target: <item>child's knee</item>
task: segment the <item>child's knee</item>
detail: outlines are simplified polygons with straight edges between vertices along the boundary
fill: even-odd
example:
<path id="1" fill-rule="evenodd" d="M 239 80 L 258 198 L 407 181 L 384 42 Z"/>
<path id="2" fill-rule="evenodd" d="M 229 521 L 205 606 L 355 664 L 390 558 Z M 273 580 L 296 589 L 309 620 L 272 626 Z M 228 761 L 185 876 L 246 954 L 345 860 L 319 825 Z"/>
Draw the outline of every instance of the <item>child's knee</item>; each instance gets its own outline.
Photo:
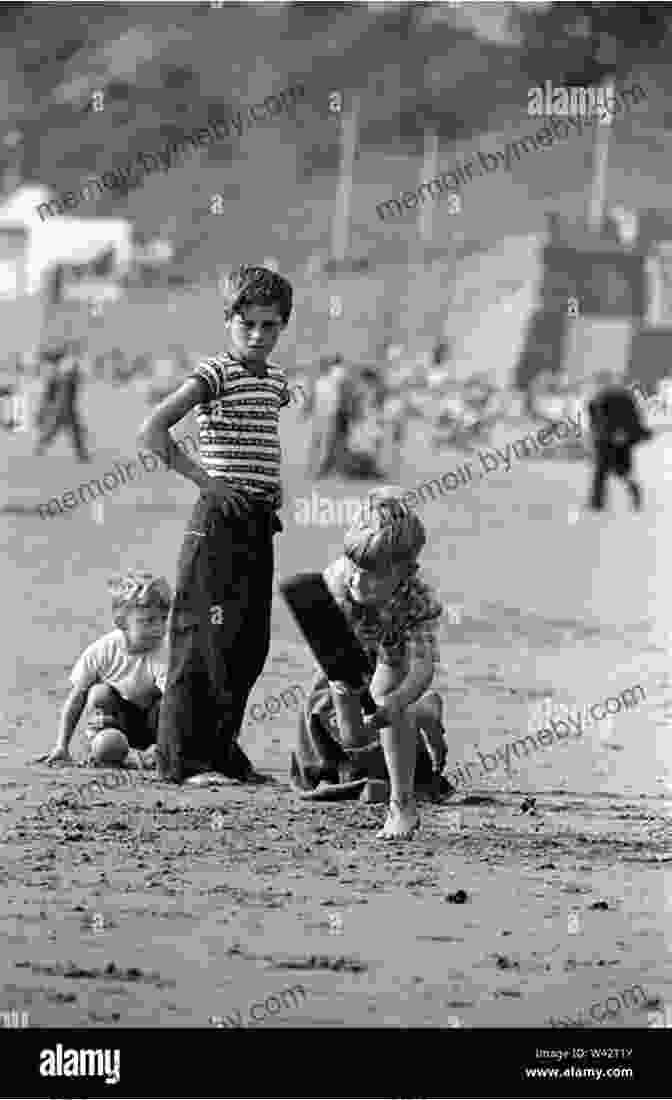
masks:
<path id="1" fill-rule="evenodd" d="M 90 708 L 94 707 L 99 708 L 115 708 L 118 700 L 117 692 L 107 684 L 95 684 L 90 689 L 87 698 L 87 704 Z"/>
<path id="2" fill-rule="evenodd" d="M 404 665 L 386 665 L 378 664 L 371 682 L 370 688 L 370 692 L 374 700 L 379 706 L 383 704 L 385 696 L 395 691 L 404 680 L 406 671 Z"/>

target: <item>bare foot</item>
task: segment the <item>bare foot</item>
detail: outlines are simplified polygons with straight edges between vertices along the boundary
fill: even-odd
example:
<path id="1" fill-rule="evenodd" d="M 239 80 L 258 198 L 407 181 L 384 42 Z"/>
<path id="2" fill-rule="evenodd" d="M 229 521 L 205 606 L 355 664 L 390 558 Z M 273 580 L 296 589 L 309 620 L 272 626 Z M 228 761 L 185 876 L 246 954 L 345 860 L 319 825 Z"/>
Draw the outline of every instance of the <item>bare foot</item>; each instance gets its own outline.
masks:
<path id="1" fill-rule="evenodd" d="M 271 776 L 266 774 L 260 773 L 253 769 L 245 774 L 241 781 L 247 784 L 258 785 L 271 784 L 275 784 L 276 780 Z"/>
<path id="2" fill-rule="evenodd" d="M 402 802 L 391 800 L 386 820 L 384 826 L 376 835 L 376 839 L 393 839 L 400 840 L 409 839 L 419 827 L 420 821 L 414 798 L 407 798 Z"/>
<path id="3" fill-rule="evenodd" d="M 135 749 L 129 749 L 129 751 L 121 766 L 127 769 L 138 770 L 142 769 L 143 766 L 141 753 Z"/>
<path id="4" fill-rule="evenodd" d="M 141 763 L 143 768 L 156 768 L 159 762 L 159 750 L 157 745 L 155 743 L 145 750 L 140 752 Z"/>
<path id="5" fill-rule="evenodd" d="M 185 779 L 184 784 L 193 787 L 201 787 L 223 785 L 231 784 L 231 779 L 218 772 L 202 772 Z"/>

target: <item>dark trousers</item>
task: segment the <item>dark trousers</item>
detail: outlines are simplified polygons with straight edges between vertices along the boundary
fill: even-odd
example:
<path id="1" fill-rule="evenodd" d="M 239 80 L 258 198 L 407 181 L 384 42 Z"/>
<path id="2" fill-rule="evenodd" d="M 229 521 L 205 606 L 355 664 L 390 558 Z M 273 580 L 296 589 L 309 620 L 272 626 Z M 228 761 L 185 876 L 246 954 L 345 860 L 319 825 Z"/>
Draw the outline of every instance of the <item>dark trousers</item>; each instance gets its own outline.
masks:
<path id="1" fill-rule="evenodd" d="M 590 501 L 590 507 L 594 509 L 603 509 L 605 505 L 606 493 L 606 482 L 609 475 L 614 474 L 625 481 L 634 507 L 638 509 L 641 507 L 641 491 L 639 486 L 632 477 L 632 444 L 616 445 L 605 442 L 597 442 L 595 448 L 595 458 L 596 462 Z"/>
<path id="2" fill-rule="evenodd" d="M 270 646 L 270 626 L 274 561 L 273 534 L 283 528 L 274 511 L 255 503 L 244 518 L 227 517 L 210 496 L 200 495 L 186 531 L 178 563 L 176 590 L 169 633 L 169 669 L 160 712 L 158 739 L 160 775 L 177 782 L 203 771 L 215 771 L 243 779 L 253 766 L 236 743 L 249 695 L 264 666 Z"/>
<path id="3" fill-rule="evenodd" d="M 69 430 L 76 455 L 81 460 L 86 459 L 88 456 L 85 444 L 85 432 L 74 402 L 62 406 L 51 418 L 47 418 L 49 422 L 44 426 L 37 444 L 37 450 L 42 451 L 51 443 L 61 430 Z"/>

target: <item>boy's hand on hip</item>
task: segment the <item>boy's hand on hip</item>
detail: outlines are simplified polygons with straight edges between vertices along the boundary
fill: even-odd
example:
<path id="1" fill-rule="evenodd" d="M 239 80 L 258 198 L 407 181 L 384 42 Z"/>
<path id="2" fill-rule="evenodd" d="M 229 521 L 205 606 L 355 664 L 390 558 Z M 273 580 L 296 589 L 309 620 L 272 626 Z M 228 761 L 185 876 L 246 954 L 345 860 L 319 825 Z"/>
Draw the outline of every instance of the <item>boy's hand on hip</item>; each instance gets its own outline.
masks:
<path id="1" fill-rule="evenodd" d="M 400 703 L 394 696 L 390 695 L 384 701 L 382 705 L 378 706 L 376 713 L 372 717 L 372 725 L 378 729 L 394 725 L 400 720 L 403 708 Z"/>
<path id="2" fill-rule="evenodd" d="M 245 495 L 242 491 L 235 488 L 224 477 L 215 477 L 210 479 L 206 491 L 210 495 L 215 499 L 226 516 L 230 514 L 240 518 L 249 511 L 249 506 Z"/>

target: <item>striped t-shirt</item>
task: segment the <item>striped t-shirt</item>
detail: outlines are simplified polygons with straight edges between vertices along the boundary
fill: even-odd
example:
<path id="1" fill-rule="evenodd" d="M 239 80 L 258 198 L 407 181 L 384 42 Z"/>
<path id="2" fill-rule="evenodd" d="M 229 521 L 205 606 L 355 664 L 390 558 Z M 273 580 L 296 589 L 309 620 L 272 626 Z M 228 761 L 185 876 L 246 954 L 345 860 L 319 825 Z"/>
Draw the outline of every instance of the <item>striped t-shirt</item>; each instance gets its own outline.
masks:
<path id="1" fill-rule="evenodd" d="M 279 410 L 290 402 L 286 378 L 279 366 L 267 362 L 265 376 L 259 377 L 243 364 L 227 353 L 202 361 L 191 376 L 207 384 L 208 400 L 196 405 L 194 411 L 199 431 L 199 451 L 204 468 L 210 476 L 225 477 L 250 494 L 261 498 L 275 509 L 279 509 L 282 503 L 280 472 Z"/>

